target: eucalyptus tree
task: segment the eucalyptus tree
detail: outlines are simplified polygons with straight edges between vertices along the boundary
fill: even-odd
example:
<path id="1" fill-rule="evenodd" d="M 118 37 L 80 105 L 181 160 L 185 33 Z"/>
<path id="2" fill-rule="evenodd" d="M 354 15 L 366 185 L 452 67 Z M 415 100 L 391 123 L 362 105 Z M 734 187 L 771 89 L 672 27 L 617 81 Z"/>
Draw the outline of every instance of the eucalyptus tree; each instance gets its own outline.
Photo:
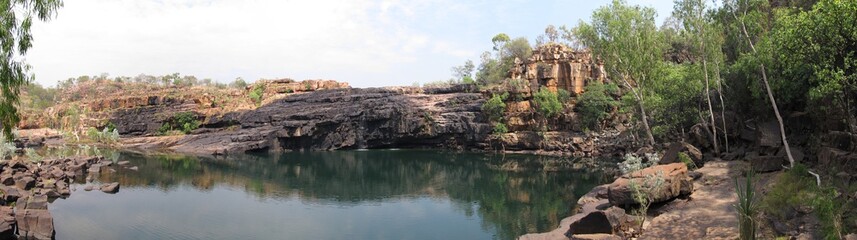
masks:
<path id="1" fill-rule="evenodd" d="M 598 8 L 593 14 L 591 23 L 580 22 L 573 32 L 579 37 L 583 44 L 591 48 L 592 52 L 603 60 L 605 67 L 609 68 L 608 75 L 613 79 L 619 81 L 630 90 L 639 109 L 641 122 L 644 128 L 649 145 L 655 144 L 648 118 L 644 101 L 649 93 L 647 86 L 658 77 L 656 73 L 657 64 L 661 63 L 663 56 L 664 43 L 655 23 L 656 12 L 653 8 L 637 6 L 629 6 L 624 0 L 614 0 L 611 4 Z"/>
<path id="2" fill-rule="evenodd" d="M 43 21 L 49 21 L 63 4 L 61 0 L 0 0 L 0 44 L 0 81 L 0 93 L 2 97 L 0 101 L 0 123 L 3 129 L 3 135 L 10 141 L 12 137 L 12 130 L 20 120 L 18 114 L 17 105 L 20 99 L 20 88 L 33 80 L 34 76 L 29 73 L 30 66 L 25 62 L 23 57 L 33 45 L 33 37 L 30 31 L 35 19 Z"/>
<path id="3" fill-rule="evenodd" d="M 719 67 L 723 59 L 720 47 L 723 41 L 712 20 L 707 15 L 708 10 L 704 0 L 675 0 L 673 15 L 681 24 L 684 36 L 691 44 L 695 45 L 691 50 L 693 56 L 701 65 L 705 87 L 703 90 L 705 97 L 709 114 L 710 126 L 709 132 L 715 153 L 720 153 L 715 117 L 710 94 L 712 88 L 711 79 L 714 78 L 720 98 L 721 108 L 721 114 L 726 111 L 723 102 L 721 88 L 721 82 L 719 78 Z M 728 142 L 728 136 L 726 136 L 725 116 L 721 115 L 721 120 L 723 120 L 724 140 Z M 709 63 L 713 63 L 714 67 L 709 68 Z"/>

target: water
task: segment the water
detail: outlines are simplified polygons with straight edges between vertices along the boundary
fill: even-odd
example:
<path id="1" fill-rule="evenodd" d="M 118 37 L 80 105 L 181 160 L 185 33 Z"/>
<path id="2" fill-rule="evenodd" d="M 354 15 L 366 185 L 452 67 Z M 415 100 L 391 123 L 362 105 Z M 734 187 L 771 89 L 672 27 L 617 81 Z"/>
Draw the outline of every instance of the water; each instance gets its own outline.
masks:
<path id="1" fill-rule="evenodd" d="M 57 200 L 49 206 L 54 218 L 58 239 L 512 239 L 525 233 L 547 231 L 557 227 L 559 221 L 568 215 L 576 199 L 596 185 L 608 180 L 605 174 L 595 171 L 508 171 L 499 169 L 510 164 L 533 166 L 568 161 L 534 156 L 508 156 L 409 150 L 370 150 L 366 151 L 349 151 L 244 155 L 227 159 L 213 159 L 174 155 L 147 155 L 122 153 L 120 160 L 129 160 L 139 171 L 118 168 L 117 172 L 104 171 L 95 181 L 102 182 L 120 181 L 121 187 L 117 194 L 107 194 L 96 190 L 88 192 L 78 183 L 70 198 Z"/>

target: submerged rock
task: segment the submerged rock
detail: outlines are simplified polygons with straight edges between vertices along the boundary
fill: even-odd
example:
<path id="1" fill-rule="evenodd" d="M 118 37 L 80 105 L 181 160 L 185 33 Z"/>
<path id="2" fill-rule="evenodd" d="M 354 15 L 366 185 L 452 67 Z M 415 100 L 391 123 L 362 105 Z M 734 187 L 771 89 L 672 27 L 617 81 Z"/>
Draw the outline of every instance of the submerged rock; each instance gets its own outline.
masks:
<path id="1" fill-rule="evenodd" d="M 107 193 L 115 193 L 119 191 L 119 183 L 117 182 L 112 182 L 114 183 L 104 184 L 102 185 L 100 189 L 104 192 Z"/>
<path id="2" fill-rule="evenodd" d="M 690 194 L 693 190 L 692 180 L 688 175 L 687 165 L 681 163 L 673 163 L 671 164 L 654 166 L 636 171 L 622 176 L 614 181 L 608 188 L 608 198 L 610 203 L 616 206 L 640 204 L 634 197 L 635 191 L 631 188 L 632 182 L 655 203 L 666 201 L 682 195 Z M 659 180 L 663 182 L 657 187 L 653 186 Z"/>

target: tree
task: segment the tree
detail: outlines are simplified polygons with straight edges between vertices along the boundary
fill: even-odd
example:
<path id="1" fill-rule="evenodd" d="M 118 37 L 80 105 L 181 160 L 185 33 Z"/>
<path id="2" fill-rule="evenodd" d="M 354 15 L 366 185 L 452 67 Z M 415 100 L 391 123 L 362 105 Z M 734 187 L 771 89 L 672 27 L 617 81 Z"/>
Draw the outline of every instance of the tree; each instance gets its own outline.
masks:
<path id="1" fill-rule="evenodd" d="M 3 42 L 0 46 L 0 80 L 0 93 L 2 93 L 2 100 L 0 100 L 0 122 L 2 126 L 4 135 L 8 141 L 12 139 L 12 128 L 16 126 L 20 120 L 16 106 L 19 101 L 20 88 L 33 80 L 33 76 L 28 73 L 30 67 L 22 58 L 32 46 L 33 37 L 30 31 L 34 17 L 42 21 L 49 21 L 63 4 L 61 0 L 21 0 L 9 1 L 0 1 L 0 42 Z"/>
<path id="2" fill-rule="evenodd" d="M 481 61 L 476 74 L 476 81 L 482 85 L 496 83 L 506 79 L 510 68 L 513 66 L 515 58 L 524 59 L 529 58 L 532 53 L 532 48 L 526 38 L 521 37 L 510 40 L 507 35 L 500 33 L 491 40 L 495 44 L 495 48 L 496 57 L 486 50 L 481 56 Z"/>
<path id="3" fill-rule="evenodd" d="M 857 122 L 853 116 L 857 113 L 855 99 L 857 99 L 857 27 L 853 24 L 857 19 L 857 1 L 840 1 L 822 0 L 812 10 L 789 14 L 784 14 L 780 16 L 770 34 L 771 46 L 776 60 L 774 68 L 782 75 L 781 79 L 786 79 L 790 81 L 775 81 L 780 89 L 791 91 L 790 98 L 807 98 L 805 99 L 784 99 L 788 102 L 805 100 L 811 103 L 819 103 L 823 100 L 832 100 L 835 106 L 827 106 L 840 109 L 848 125 L 853 132 Z"/>
<path id="4" fill-rule="evenodd" d="M 548 25 L 545 30 L 545 35 L 548 41 L 551 42 L 555 42 L 557 41 L 559 37 L 559 33 L 557 29 L 554 25 Z"/>
<path id="5" fill-rule="evenodd" d="M 493 50 L 497 51 L 501 51 L 499 50 L 502 49 L 503 45 L 511 40 L 509 36 L 504 33 L 500 33 L 496 35 L 491 40 L 494 45 Z"/>
<path id="6" fill-rule="evenodd" d="M 781 137 L 783 142 L 785 151 L 791 167 L 793 168 L 795 163 L 791 151 L 786 135 L 782 117 L 771 89 L 767 76 L 766 66 L 763 62 L 759 64 L 759 68 L 765 89 L 771 105 L 773 109 L 779 125 Z M 738 23 L 740 23 L 741 31 L 751 49 L 753 54 L 758 54 L 753 38 L 750 36 L 743 18 L 738 18 L 737 12 L 747 13 L 747 5 L 742 11 L 742 5 L 738 2 L 731 2 L 728 0 L 724 2 L 725 9 L 731 7 L 731 14 Z"/>
<path id="7" fill-rule="evenodd" d="M 230 87 L 241 89 L 245 89 L 247 86 L 248 85 L 244 79 L 240 77 L 237 77 L 234 81 L 229 84 Z"/>
<path id="8" fill-rule="evenodd" d="M 705 96 L 710 119 L 710 125 L 709 133 L 714 149 L 715 154 L 720 153 L 717 135 L 717 129 L 710 95 L 711 89 L 711 76 L 716 74 L 709 71 L 708 63 L 710 59 L 720 60 L 721 51 L 718 49 L 721 43 L 716 36 L 712 24 L 705 15 L 706 11 L 706 6 L 703 0 L 676 0 L 673 13 L 674 17 L 682 23 L 683 29 L 683 33 L 690 42 L 696 46 L 692 50 L 692 54 L 701 64 L 705 87 L 703 90 Z M 721 99 L 721 114 L 724 107 Z M 719 69 L 714 68 L 714 72 L 719 72 Z M 723 139 L 729 139 L 725 135 Z M 723 127 L 725 130 L 725 121 Z M 714 64 L 719 66 L 719 63 Z"/>
<path id="9" fill-rule="evenodd" d="M 475 69 L 475 66 L 472 60 L 468 60 L 461 66 L 452 67 L 453 77 L 454 75 L 455 79 L 463 83 L 472 83 L 473 81 L 472 74 Z"/>
<path id="10" fill-rule="evenodd" d="M 623 0 L 615 0 L 609 5 L 598 8 L 593 14 L 591 24 L 581 22 L 573 31 L 581 38 L 586 46 L 590 47 L 595 55 L 602 58 L 609 69 L 608 74 L 614 79 L 621 81 L 631 92 L 639 108 L 640 116 L 649 144 L 654 146 L 655 142 L 649 123 L 644 102 L 647 95 L 647 85 L 657 77 L 654 73 L 653 64 L 659 64 L 663 54 L 663 42 L 655 24 L 655 10 L 647 7 L 629 6 Z"/>

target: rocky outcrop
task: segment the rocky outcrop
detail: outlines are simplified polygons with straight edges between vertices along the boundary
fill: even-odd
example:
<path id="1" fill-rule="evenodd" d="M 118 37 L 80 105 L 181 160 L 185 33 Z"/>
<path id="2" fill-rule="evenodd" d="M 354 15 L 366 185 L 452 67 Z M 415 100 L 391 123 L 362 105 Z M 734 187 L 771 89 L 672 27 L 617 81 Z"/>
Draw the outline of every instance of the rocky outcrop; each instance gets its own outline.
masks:
<path id="1" fill-rule="evenodd" d="M 602 185 L 595 188 L 577 200 L 577 214 L 571 216 L 561 220 L 558 228 L 552 231 L 544 233 L 535 233 L 523 235 L 518 238 L 520 240 L 543 240 L 588 239 L 621 239 L 624 234 L 633 224 L 633 220 L 630 216 L 626 214 L 625 210 L 611 205 L 607 199 L 608 185 Z"/>
<path id="2" fill-rule="evenodd" d="M 225 154 L 239 152 L 267 150 L 320 150 L 401 147 L 485 148 L 481 145 L 492 130 L 480 111 L 484 98 L 473 86 L 461 85 L 450 88 L 394 88 L 336 89 L 289 95 L 273 101 L 253 110 L 232 113 L 219 118 L 209 118 L 203 124 L 203 128 L 189 135 L 176 138 L 152 138 L 142 142 L 138 139 L 125 141 L 126 145 L 131 145 L 143 148 L 168 148 L 176 151 L 207 154 Z M 136 124 L 151 125 L 132 121 L 118 121 L 131 128 Z M 151 127 L 145 127 L 146 131 L 151 131 Z M 137 115 L 138 119 L 146 117 Z"/>
<path id="3" fill-rule="evenodd" d="M 16 228 L 18 237 L 25 239 L 52 239 L 55 233 L 52 217 L 48 209 L 49 199 L 68 197 L 71 193 L 69 186 L 70 182 L 87 177 L 100 171 L 102 167 L 111 166 L 112 162 L 101 157 L 80 157 L 76 158 L 51 159 L 38 162 L 17 159 L 0 161 L 0 204 L 4 205 L 0 207 L 0 239 L 13 239 Z M 118 191 L 118 182 L 101 189 L 110 192 Z M 9 206 L 14 206 L 14 210 Z"/>
<path id="4" fill-rule="evenodd" d="M 648 198 L 654 203 L 667 201 L 682 195 L 690 194 L 693 190 L 692 180 L 688 175 L 688 170 L 686 165 L 682 163 L 673 163 L 665 165 L 658 165 L 639 170 L 622 176 L 609 185 L 608 190 L 608 197 L 610 204 L 617 206 L 640 204 L 634 196 L 636 191 L 632 188 L 632 184 Z"/>
<path id="5" fill-rule="evenodd" d="M 602 62 L 597 60 L 592 59 L 591 53 L 587 51 L 576 51 L 561 44 L 549 43 L 533 49 L 533 54 L 528 59 L 524 60 L 516 59 L 515 64 L 510 71 L 510 79 L 522 79 L 526 81 L 530 84 L 530 88 L 537 91 L 541 85 L 555 92 L 559 89 L 563 89 L 574 94 L 578 94 L 582 93 L 588 81 L 594 81 L 603 82 L 606 78 L 606 73 Z"/>

